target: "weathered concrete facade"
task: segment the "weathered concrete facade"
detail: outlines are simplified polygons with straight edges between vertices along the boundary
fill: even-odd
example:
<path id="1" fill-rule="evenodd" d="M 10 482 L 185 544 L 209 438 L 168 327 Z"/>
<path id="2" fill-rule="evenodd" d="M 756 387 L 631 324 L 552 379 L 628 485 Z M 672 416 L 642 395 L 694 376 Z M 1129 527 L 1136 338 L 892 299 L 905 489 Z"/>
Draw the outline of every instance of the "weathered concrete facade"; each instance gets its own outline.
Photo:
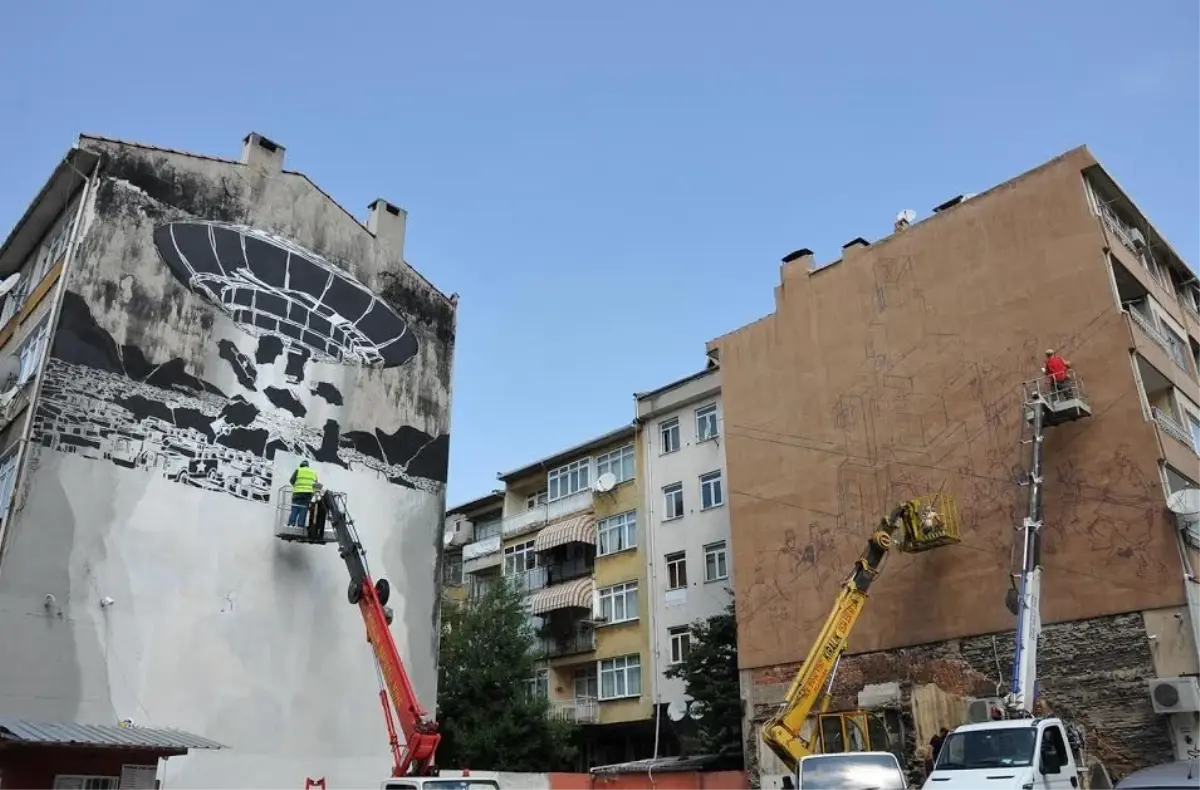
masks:
<path id="1" fill-rule="evenodd" d="M 1142 614 L 1183 605 L 1189 569 L 1181 566 L 1180 536 L 1164 506 L 1165 488 L 1197 483 L 1200 435 L 1191 443 L 1181 423 L 1196 410 L 1197 336 L 1192 331 L 1187 268 L 1083 147 L 988 191 L 941 206 L 934 216 L 872 244 L 855 238 L 835 263 L 817 268 L 810 250 L 785 257 L 773 314 L 708 344 L 721 360 L 740 654 L 746 695 L 755 705 L 772 705 L 783 697 L 778 685 L 802 660 L 873 525 L 899 500 L 938 491 L 956 496 L 963 543 L 918 556 L 891 556 L 851 641 L 851 651 L 871 653 L 842 662 L 839 679 L 848 702 L 864 683 L 932 679 L 943 688 L 995 695 L 1012 657 L 1003 640 L 1015 623 L 1004 602 L 1014 565 L 1014 528 L 1025 514 L 1025 490 L 1017 485 L 1028 464 L 1021 418 L 1022 382 L 1037 376 L 1046 347 L 1060 349 L 1079 373 L 1094 416 L 1046 432 L 1043 621 L 1062 624 L 1046 633 L 1041 678 L 1045 701 L 1066 715 L 1079 716 L 1096 744 L 1134 743 L 1135 751 L 1111 757 L 1119 770 L 1152 763 L 1170 747 L 1163 716 L 1153 713 L 1147 681 L 1156 676 Z M 1148 301 L 1190 335 L 1172 346 L 1161 320 L 1151 326 L 1134 307 Z M 1072 670 L 1055 659 L 1056 649 L 1091 665 Z M 987 648 L 967 655 L 973 636 Z"/>
<path id="2" fill-rule="evenodd" d="M 448 452 L 454 305 L 403 261 L 404 211 L 376 200 L 365 227 L 301 174 L 283 170 L 283 147 L 251 134 L 240 163 L 84 136 L 78 146 L 93 169 L 77 198 L 78 218 L 56 295 L 51 349 L 36 386 L 17 490 L 8 512 L 0 575 L 0 707 L 11 716 L 104 723 L 125 719 L 205 733 L 230 749 L 170 761 L 165 778 L 171 787 L 296 787 L 308 776 L 326 776 L 331 786 L 368 786 L 386 775 L 390 762 L 370 653 L 358 612 L 345 601 L 346 575 L 335 548 L 285 544 L 273 537 L 282 489 L 299 459 L 309 459 L 327 487 L 344 492 L 376 574 L 392 581 L 393 632 L 423 703 L 435 704 L 438 585 Z"/>

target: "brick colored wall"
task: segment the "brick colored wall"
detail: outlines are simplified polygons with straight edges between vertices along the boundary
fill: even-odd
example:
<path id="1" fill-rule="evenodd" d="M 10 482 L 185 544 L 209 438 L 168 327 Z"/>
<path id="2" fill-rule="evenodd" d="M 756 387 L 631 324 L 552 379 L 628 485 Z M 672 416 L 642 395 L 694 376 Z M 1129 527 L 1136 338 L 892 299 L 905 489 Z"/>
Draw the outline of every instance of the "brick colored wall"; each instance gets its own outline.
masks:
<path id="1" fill-rule="evenodd" d="M 1170 737 L 1165 718 L 1152 710 L 1147 683 L 1156 674 L 1141 612 L 1049 625 L 1045 628 L 1039 651 L 1039 672 L 1043 699 L 1054 714 L 1073 721 L 1085 730 L 1089 747 L 1115 777 L 1173 759 Z M 844 657 L 834 685 L 834 710 L 856 708 L 858 692 L 868 684 L 898 682 L 906 686 L 932 683 L 947 692 L 967 697 L 996 695 L 998 681 L 1010 677 L 1013 648 L 1012 631 L 925 645 Z M 777 707 L 798 665 L 789 664 L 745 671 L 743 684 L 752 726 L 747 728 L 748 771 L 757 776 L 758 727 Z"/>

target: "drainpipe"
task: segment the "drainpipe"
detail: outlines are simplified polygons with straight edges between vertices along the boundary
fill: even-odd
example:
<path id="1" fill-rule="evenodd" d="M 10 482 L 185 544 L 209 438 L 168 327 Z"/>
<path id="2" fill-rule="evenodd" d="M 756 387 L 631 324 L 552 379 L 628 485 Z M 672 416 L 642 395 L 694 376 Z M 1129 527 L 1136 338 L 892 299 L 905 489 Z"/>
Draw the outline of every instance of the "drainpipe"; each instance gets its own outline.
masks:
<path id="1" fill-rule="evenodd" d="M 86 175 L 75 169 L 84 179 L 73 227 L 63 259 L 63 266 L 56 284 L 48 324 L 49 328 L 42 360 L 35 377 L 26 411 L 26 423 L 18 444 L 17 475 L 9 502 L 3 513 L 3 521 L 0 525 L 0 569 L 7 545 L 10 524 L 21 509 L 17 502 L 23 502 L 24 488 L 28 475 L 26 459 L 35 421 L 35 416 L 59 318 L 67 281 L 82 232 L 82 223 L 86 209 L 94 198 L 96 181 L 102 161 L 98 160 L 94 166 L 91 175 Z"/>
<path id="2" fill-rule="evenodd" d="M 651 696 L 654 713 L 654 739 L 653 760 L 659 757 L 662 700 L 660 666 L 661 656 L 657 623 L 657 568 L 655 547 L 654 506 L 655 498 L 653 494 L 652 432 L 646 429 L 650 419 L 636 418 L 634 423 L 642 432 L 644 495 L 643 503 L 645 512 L 642 522 L 645 526 L 646 550 L 648 622 L 648 642 L 652 685 Z M 653 784 L 652 767 L 649 779 Z"/>

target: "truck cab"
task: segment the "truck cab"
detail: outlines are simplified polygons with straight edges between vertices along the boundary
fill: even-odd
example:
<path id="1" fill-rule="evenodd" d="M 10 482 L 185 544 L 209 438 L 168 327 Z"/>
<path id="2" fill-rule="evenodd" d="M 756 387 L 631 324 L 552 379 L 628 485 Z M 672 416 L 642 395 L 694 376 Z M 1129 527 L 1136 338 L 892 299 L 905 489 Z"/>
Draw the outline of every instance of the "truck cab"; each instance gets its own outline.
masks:
<path id="1" fill-rule="evenodd" d="M 382 790 L 500 790 L 499 773 L 484 771 L 440 771 L 436 776 L 407 776 L 387 779 L 380 786 Z"/>
<path id="2" fill-rule="evenodd" d="M 1002 790 L 1074 790 L 1080 786 L 1080 774 L 1062 721 L 1053 717 L 1003 720 L 960 726 L 946 736 L 933 769 L 922 790 L 979 790 L 984 788 Z"/>
<path id="3" fill-rule="evenodd" d="M 889 752 L 865 752 L 809 755 L 801 758 L 796 771 L 795 786 L 797 790 L 906 790 L 907 780 L 895 755 Z"/>

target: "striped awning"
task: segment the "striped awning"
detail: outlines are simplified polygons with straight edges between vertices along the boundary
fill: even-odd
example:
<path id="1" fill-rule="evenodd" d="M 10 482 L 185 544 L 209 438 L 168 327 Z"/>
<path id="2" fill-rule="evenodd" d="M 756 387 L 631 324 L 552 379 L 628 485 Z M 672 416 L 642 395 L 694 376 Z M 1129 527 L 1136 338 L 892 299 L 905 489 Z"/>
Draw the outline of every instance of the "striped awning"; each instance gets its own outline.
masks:
<path id="1" fill-rule="evenodd" d="M 552 586 L 539 591 L 533 595 L 530 602 L 532 615 L 539 615 L 561 609 L 574 608 L 591 609 L 593 605 L 593 583 L 591 578 L 585 577 L 562 584 Z"/>
<path id="2" fill-rule="evenodd" d="M 543 552 L 559 546 L 574 542 L 595 545 L 596 539 L 595 518 L 588 513 L 571 517 L 550 525 L 536 535 L 534 548 L 535 552 Z"/>

